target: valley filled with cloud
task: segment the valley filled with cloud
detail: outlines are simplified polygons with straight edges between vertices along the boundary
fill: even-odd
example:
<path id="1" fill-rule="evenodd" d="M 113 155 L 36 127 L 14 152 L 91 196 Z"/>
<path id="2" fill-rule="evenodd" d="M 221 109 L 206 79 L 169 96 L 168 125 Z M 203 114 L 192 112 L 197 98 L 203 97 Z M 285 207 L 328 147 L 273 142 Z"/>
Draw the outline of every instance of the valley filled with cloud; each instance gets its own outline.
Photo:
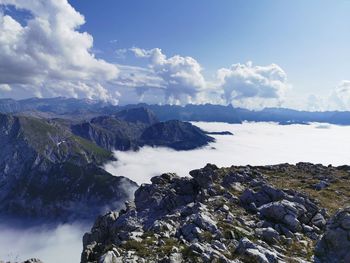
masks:
<path id="1" fill-rule="evenodd" d="M 139 183 L 149 183 L 152 177 L 167 172 L 174 172 L 182 176 L 188 176 L 188 171 L 203 167 L 208 163 L 213 163 L 219 166 L 244 165 L 269 165 L 283 163 L 311 162 L 324 164 L 343 165 L 349 162 L 350 150 L 342 146 L 350 142 L 346 135 L 350 133 L 350 127 L 325 124 L 297 125 L 279 125 L 275 123 L 253 123 L 233 124 L 196 122 L 195 125 L 207 131 L 230 131 L 235 135 L 214 135 L 216 141 L 203 148 L 190 151 L 176 151 L 165 148 L 142 147 L 138 152 L 127 152 L 115 151 L 115 157 L 119 160 L 105 165 L 106 170 L 115 175 L 121 175 L 129 178 Z"/>

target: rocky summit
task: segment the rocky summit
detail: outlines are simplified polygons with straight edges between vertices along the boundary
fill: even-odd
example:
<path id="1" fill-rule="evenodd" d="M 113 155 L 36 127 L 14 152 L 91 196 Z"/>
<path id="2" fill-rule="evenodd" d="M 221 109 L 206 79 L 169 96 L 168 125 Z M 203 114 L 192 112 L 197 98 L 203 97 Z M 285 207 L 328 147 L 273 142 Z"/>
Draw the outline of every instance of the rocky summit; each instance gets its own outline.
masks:
<path id="1" fill-rule="evenodd" d="M 83 236 L 83 251 L 81 257 L 81 263 L 150 262 L 261 262 L 265 263 L 280 262 L 350 262 L 349 258 L 350 208 L 344 208 L 349 202 L 350 180 L 350 170 L 348 166 L 336 167 L 300 163 L 296 165 L 283 164 L 279 165 L 254 167 L 250 166 L 234 166 L 227 168 L 220 168 L 210 164 L 201 169 L 190 172 L 191 177 L 179 177 L 175 174 L 165 174 L 152 178 L 151 184 L 144 184 L 136 191 L 134 201 L 126 203 L 125 209 L 108 213 L 103 216 L 98 217 L 90 232 Z M 323 187 L 318 187 L 319 182 L 326 182 Z"/>

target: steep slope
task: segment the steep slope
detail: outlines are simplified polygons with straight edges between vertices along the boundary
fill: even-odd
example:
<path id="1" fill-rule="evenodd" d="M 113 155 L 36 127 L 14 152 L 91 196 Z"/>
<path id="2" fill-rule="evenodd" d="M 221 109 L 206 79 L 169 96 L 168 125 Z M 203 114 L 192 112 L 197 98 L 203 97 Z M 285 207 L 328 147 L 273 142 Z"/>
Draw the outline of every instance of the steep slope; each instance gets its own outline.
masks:
<path id="1" fill-rule="evenodd" d="M 103 116 L 94 118 L 90 121 L 75 125 L 72 126 L 72 132 L 77 135 L 86 139 L 108 150 L 113 150 L 113 149 L 125 151 L 125 150 L 136 149 L 138 146 L 137 140 L 147 126 L 146 124 L 140 123 L 136 123 L 128 122 L 124 121 L 112 116 Z"/>
<path id="2" fill-rule="evenodd" d="M 130 192 L 122 187 L 123 183 L 127 187 L 131 188 L 137 185 L 124 178 L 114 177 L 98 167 L 104 162 L 113 158 L 111 153 L 84 139 L 74 135 L 67 129 L 55 122 L 27 117 L 22 117 L 0 114 L 0 210 L 2 214 L 8 214 L 38 216 L 43 216 L 64 219 L 71 217 L 91 217 L 107 204 L 111 204 L 126 200 Z"/>
<path id="3" fill-rule="evenodd" d="M 143 185 L 136 191 L 134 202 L 127 203 L 126 209 L 119 212 L 110 212 L 104 216 L 98 217 L 90 233 L 85 234 L 83 240 L 84 246 L 81 263 L 138 262 L 230 262 L 234 263 L 251 262 L 273 263 L 278 262 L 312 262 L 316 244 L 319 239 L 316 251 L 317 263 L 336 262 L 348 262 L 348 253 L 350 246 L 348 239 L 350 212 L 349 208 L 338 212 L 326 227 L 326 221 L 329 217 L 328 213 L 349 203 L 349 167 L 335 167 L 300 163 L 296 165 L 283 164 L 272 166 L 235 166 L 220 169 L 214 165 L 208 165 L 202 169 L 190 171 L 191 178 L 181 178 L 173 174 L 165 174 L 152 178 L 152 184 Z M 318 187 L 321 181 L 328 182 L 322 187 Z M 283 184 L 289 188 L 281 187 L 277 184 Z"/>
<path id="4" fill-rule="evenodd" d="M 175 120 L 170 121 L 157 123 L 147 128 L 141 135 L 140 140 L 141 145 L 162 146 L 169 147 L 178 150 L 188 150 L 192 149 L 206 145 L 210 142 L 214 141 L 213 138 L 205 134 L 202 130 L 195 126 L 189 123 Z"/>
<path id="5" fill-rule="evenodd" d="M 205 132 L 189 123 L 178 121 L 158 122 L 156 117 L 150 110 L 143 108 L 136 108 L 134 109 L 126 110 L 110 116 L 102 116 L 91 119 L 90 121 L 72 125 L 72 132 L 77 135 L 91 141 L 100 146 L 108 150 L 135 150 L 139 147 L 145 145 L 169 147 L 178 150 L 188 150 L 203 146 L 215 140 L 204 133 Z"/>

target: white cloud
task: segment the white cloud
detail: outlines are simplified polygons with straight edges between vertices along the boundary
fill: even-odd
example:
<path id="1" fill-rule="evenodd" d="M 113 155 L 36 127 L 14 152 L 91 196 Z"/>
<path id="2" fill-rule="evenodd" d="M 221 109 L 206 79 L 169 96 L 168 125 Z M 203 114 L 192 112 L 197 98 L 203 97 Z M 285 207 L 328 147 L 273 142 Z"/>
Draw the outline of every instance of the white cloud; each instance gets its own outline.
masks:
<path id="1" fill-rule="evenodd" d="M 120 49 L 115 50 L 115 57 L 119 59 L 125 59 L 126 57 L 126 55 L 128 51 L 128 49 L 122 48 Z"/>
<path id="2" fill-rule="evenodd" d="M 9 91 L 13 90 L 12 89 L 10 85 L 6 84 L 0 84 L 0 91 L 5 91 L 3 92 Z"/>
<path id="3" fill-rule="evenodd" d="M 6 224 L 6 220 L 2 220 L 0 227 L 1 234 L 0 237 L 0 257 L 2 260 L 14 262 L 20 262 L 32 258 L 40 258 L 43 262 L 58 263 L 64 262 L 67 263 L 72 263 L 79 262 L 82 249 L 82 235 L 89 230 L 90 226 L 79 224 L 67 224 L 55 226 L 43 225 L 24 228 L 23 222 L 18 222 L 17 228 L 15 226 Z"/>
<path id="4" fill-rule="evenodd" d="M 65 0 L 0 0 L 0 5 L 12 5 L 19 10 L 25 10 L 31 13 L 32 17 L 23 26 L 11 16 L 0 12 L 0 84 L 8 84 L 12 86 L 13 92 L 20 90 L 42 95 L 49 95 L 82 96 L 106 100 L 110 98 L 107 89 L 103 87 L 106 82 L 116 77 L 118 73 L 117 67 L 95 57 L 92 51 L 93 45 L 93 37 L 85 32 L 80 32 L 79 28 L 85 23 L 84 17 L 79 13 Z"/>
<path id="5" fill-rule="evenodd" d="M 250 123 L 238 124 L 216 123 L 205 123 L 201 122 L 194 124 L 207 131 L 231 131 L 234 136 L 214 136 L 218 141 L 200 149 L 179 152 L 165 148 L 142 147 L 138 152 L 114 152 L 118 161 L 109 163 L 104 167 L 112 174 L 125 176 L 139 183 L 148 183 L 152 177 L 167 172 L 175 172 L 181 176 L 188 176 L 188 171 L 203 167 L 208 163 L 213 163 L 219 166 L 228 167 L 232 165 L 268 165 L 282 163 L 296 163 L 302 161 L 316 163 L 339 165 L 349 163 L 350 149 L 344 146 L 350 143 L 350 126 L 342 126 L 318 124 L 306 125 L 280 125 L 273 123 Z"/>
<path id="6" fill-rule="evenodd" d="M 147 50 L 133 47 L 130 50 L 134 53 L 136 57 L 149 59 L 149 66 L 157 77 L 161 78 L 166 102 L 177 104 L 180 104 L 192 102 L 196 102 L 198 93 L 205 91 L 207 83 L 202 73 L 202 67 L 193 57 L 185 57 L 178 55 L 173 56 L 168 58 L 165 54 L 163 54 L 161 49 L 157 48 Z"/>
<path id="7" fill-rule="evenodd" d="M 255 66 L 250 62 L 243 64 L 235 64 L 228 68 L 222 68 L 217 71 L 216 79 L 210 80 L 204 78 L 203 69 L 199 62 L 193 58 L 176 55 L 169 58 L 158 48 L 148 50 L 135 47 L 130 49 L 137 58 L 147 58 L 149 62 L 149 66 L 153 74 L 161 78 L 164 91 L 167 102 L 183 104 L 186 103 L 206 103 L 206 102 L 223 104 L 226 103 L 231 103 L 235 106 L 250 108 L 262 108 L 268 106 L 279 106 L 283 102 L 285 94 L 289 86 L 287 79 L 287 74 L 278 65 L 274 64 L 263 66 Z"/>
<path id="8" fill-rule="evenodd" d="M 331 93 L 328 100 L 330 105 L 329 104 L 328 108 L 331 108 L 339 110 L 350 110 L 350 81 L 348 80 L 344 80 L 339 83 L 339 84 Z"/>
<path id="9" fill-rule="evenodd" d="M 235 106 L 240 106 L 248 108 L 262 108 L 268 106 L 279 106 L 283 100 L 289 85 L 287 79 L 287 75 L 282 68 L 275 64 L 264 66 L 254 66 L 251 61 L 245 64 L 235 64 L 228 68 L 222 68 L 218 70 L 217 75 L 219 88 L 222 88 L 223 96 L 227 103 L 231 103 Z"/>
<path id="10" fill-rule="evenodd" d="M 155 74 L 152 69 L 148 68 L 133 66 L 122 65 L 118 65 L 120 72 L 118 78 L 113 81 L 113 83 L 119 86 L 139 89 L 146 88 L 151 88 L 164 89 L 165 84 L 163 79 Z"/>

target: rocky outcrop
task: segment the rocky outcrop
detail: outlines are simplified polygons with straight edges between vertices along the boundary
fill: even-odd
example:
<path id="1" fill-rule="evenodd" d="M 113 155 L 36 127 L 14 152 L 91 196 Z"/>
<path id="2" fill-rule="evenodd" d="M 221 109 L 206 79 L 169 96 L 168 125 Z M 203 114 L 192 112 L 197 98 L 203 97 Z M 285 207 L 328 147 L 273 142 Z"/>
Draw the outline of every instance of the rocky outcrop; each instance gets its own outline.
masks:
<path id="1" fill-rule="evenodd" d="M 327 229 L 321 240 L 318 243 L 315 250 L 316 260 L 314 260 L 318 263 L 329 263 L 350 262 L 350 207 L 346 207 L 348 208 L 342 209 L 335 214 L 327 224 Z"/>
<path id="2" fill-rule="evenodd" d="M 76 135 L 88 140 L 105 149 L 110 151 L 115 150 L 119 150 L 123 151 L 137 149 L 138 147 L 138 140 L 144 130 L 149 125 L 142 123 L 130 123 L 119 119 L 113 116 L 101 116 L 91 119 L 90 121 L 77 124 L 72 126 L 72 132 Z"/>
<path id="3" fill-rule="evenodd" d="M 181 178 L 174 174 L 165 174 L 152 178 L 152 184 L 144 184 L 136 191 L 134 202 L 128 202 L 125 209 L 118 212 L 111 212 L 97 219 L 91 231 L 85 234 L 83 240 L 84 247 L 81 262 L 247 262 L 310 262 L 312 258 L 314 243 L 324 231 L 327 214 L 314 199 L 303 193 L 292 190 L 280 189 L 270 184 L 263 167 L 242 167 L 218 168 L 214 165 L 208 165 L 202 169 L 190 172 L 191 178 Z"/>
<path id="4" fill-rule="evenodd" d="M 326 214 L 325 210 L 320 210 L 316 204 L 305 195 L 291 190 L 285 191 L 277 189 L 263 183 L 262 185 L 257 187 L 259 190 L 246 189 L 240 197 L 241 202 L 247 210 L 258 213 L 261 219 L 264 219 L 264 227 L 271 227 L 281 234 L 283 234 L 288 237 L 293 237 L 295 232 L 299 232 L 303 233 L 313 240 L 317 240 L 320 234 L 325 226 L 326 222 L 325 218 Z"/>
<path id="5" fill-rule="evenodd" d="M 113 115 L 107 116 L 101 116 L 93 118 L 89 121 L 72 125 L 71 130 L 72 128 L 73 133 L 93 142 L 103 148 L 109 150 L 119 150 L 123 151 L 128 150 L 136 150 L 139 146 L 139 138 L 146 128 L 158 122 L 157 117 L 148 109 L 142 107 L 140 108 L 134 108 L 120 111 Z"/>
<path id="6" fill-rule="evenodd" d="M 172 148 L 176 150 L 188 150 L 200 147 L 206 145 L 211 142 L 215 139 L 205 134 L 205 132 L 190 123 L 174 120 L 170 121 L 157 123 L 147 128 L 142 134 L 140 138 L 140 145 L 163 146 Z"/>
<path id="7" fill-rule="evenodd" d="M 130 150 L 135 150 L 145 145 L 154 146 L 162 146 L 172 148 L 176 150 L 188 150 L 204 146 L 215 140 L 213 138 L 205 134 L 205 132 L 189 123 L 178 121 L 158 122 L 155 116 L 148 110 L 144 108 L 136 108 L 118 113 L 112 116 L 102 116 L 94 118 L 89 121 L 73 125 L 71 130 L 74 134 L 84 138 L 108 150 L 119 150 L 123 151 Z"/>

